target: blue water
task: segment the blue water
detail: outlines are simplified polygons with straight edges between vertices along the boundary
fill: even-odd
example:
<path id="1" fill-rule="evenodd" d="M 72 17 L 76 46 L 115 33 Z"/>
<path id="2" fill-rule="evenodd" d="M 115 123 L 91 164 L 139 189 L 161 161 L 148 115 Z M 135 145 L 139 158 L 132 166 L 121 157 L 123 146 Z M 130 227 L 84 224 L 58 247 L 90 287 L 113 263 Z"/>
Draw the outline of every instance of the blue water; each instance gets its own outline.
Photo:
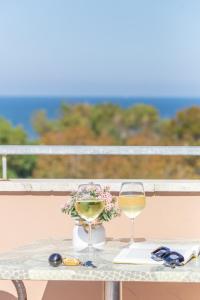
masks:
<path id="1" fill-rule="evenodd" d="M 175 115 L 177 111 L 192 106 L 200 106 L 200 98 L 198 99 L 189 98 L 185 99 L 173 98 L 141 98 L 131 97 L 127 98 L 107 97 L 103 97 L 99 98 L 95 97 L 78 97 L 74 98 L 60 97 L 0 97 L 0 116 L 1 116 L 7 119 L 14 125 L 22 125 L 32 139 L 36 135 L 31 125 L 31 119 L 34 113 L 39 110 L 45 110 L 49 118 L 56 118 L 59 114 L 59 110 L 61 102 L 77 104 L 75 103 L 84 103 L 95 104 L 100 103 L 111 102 L 119 105 L 123 107 L 128 107 L 138 103 L 142 103 L 152 105 L 156 107 L 160 113 L 161 117 L 171 117 Z"/>

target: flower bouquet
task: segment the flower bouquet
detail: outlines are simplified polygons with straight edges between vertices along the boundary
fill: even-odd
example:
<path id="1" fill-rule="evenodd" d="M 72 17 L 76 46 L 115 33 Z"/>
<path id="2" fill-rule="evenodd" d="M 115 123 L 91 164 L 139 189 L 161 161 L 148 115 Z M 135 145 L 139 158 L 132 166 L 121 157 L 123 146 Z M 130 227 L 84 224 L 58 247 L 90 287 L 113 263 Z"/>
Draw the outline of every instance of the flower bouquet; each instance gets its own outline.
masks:
<path id="1" fill-rule="evenodd" d="M 96 185 L 91 183 L 84 188 L 87 190 L 76 191 L 72 192 L 70 198 L 64 204 L 61 209 L 63 213 L 65 213 L 72 217 L 73 219 L 78 220 L 84 222 L 79 215 L 75 208 L 75 202 L 78 197 L 79 197 L 79 193 L 83 193 L 88 194 L 95 199 L 99 199 L 104 201 L 104 208 L 100 215 L 99 215 L 97 220 L 94 221 L 94 225 L 96 223 L 101 223 L 104 221 L 109 221 L 115 217 L 119 216 L 120 214 L 120 210 L 118 206 L 117 198 L 111 194 L 110 189 L 110 187 L 106 186 L 101 189 L 98 189 Z"/>
<path id="2" fill-rule="evenodd" d="M 102 188 L 98 185 L 92 183 L 88 184 L 80 185 L 78 191 L 72 192 L 71 197 L 67 201 L 62 208 L 62 212 L 67 214 L 72 217 L 75 221 L 73 232 L 73 247 L 81 250 L 88 246 L 89 247 L 93 244 L 97 248 L 101 249 L 105 243 L 105 230 L 102 224 L 105 221 L 109 221 L 113 218 L 119 216 L 120 212 L 118 205 L 117 198 L 110 193 L 110 188 L 106 186 Z M 90 222 L 88 222 L 79 215 L 76 209 L 76 205 L 75 205 L 80 198 L 83 200 L 92 199 L 92 201 L 103 202 L 103 209 L 99 214 L 97 218 Z"/>

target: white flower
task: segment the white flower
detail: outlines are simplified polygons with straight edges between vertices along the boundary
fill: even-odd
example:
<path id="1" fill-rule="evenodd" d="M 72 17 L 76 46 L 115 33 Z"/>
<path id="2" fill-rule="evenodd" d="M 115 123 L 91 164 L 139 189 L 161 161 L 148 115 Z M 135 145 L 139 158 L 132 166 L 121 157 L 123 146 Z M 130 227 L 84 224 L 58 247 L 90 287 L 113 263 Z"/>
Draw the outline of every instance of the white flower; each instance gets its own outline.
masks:
<path id="1" fill-rule="evenodd" d="M 111 203 L 107 203 L 105 206 L 105 211 L 110 211 L 114 208 L 114 204 L 110 202 Z"/>

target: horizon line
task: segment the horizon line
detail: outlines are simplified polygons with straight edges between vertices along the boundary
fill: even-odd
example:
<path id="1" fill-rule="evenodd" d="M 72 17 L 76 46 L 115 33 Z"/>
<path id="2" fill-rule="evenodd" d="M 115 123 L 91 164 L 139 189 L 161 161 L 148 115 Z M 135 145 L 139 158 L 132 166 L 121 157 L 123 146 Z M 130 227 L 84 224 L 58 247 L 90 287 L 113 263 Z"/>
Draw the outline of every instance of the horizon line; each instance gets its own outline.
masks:
<path id="1" fill-rule="evenodd" d="M 176 99 L 189 99 L 200 100 L 200 95 L 198 96 L 175 96 L 171 95 L 167 96 L 162 95 L 158 96 L 155 96 L 149 95 L 150 96 L 128 95 L 83 95 L 38 95 L 40 94 L 34 95 L 29 94 L 27 95 L 7 95 L 0 94 L 0 98 L 31 98 L 35 97 L 40 98 L 67 98 L 68 101 L 70 98 L 75 99 L 91 99 L 93 98 L 105 100 L 107 98 L 108 101 L 110 97 L 110 100 L 121 99 L 128 99 L 130 98 L 150 100 L 154 99 L 156 100 L 163 99 L 167 99 L 171 98 Z"/>

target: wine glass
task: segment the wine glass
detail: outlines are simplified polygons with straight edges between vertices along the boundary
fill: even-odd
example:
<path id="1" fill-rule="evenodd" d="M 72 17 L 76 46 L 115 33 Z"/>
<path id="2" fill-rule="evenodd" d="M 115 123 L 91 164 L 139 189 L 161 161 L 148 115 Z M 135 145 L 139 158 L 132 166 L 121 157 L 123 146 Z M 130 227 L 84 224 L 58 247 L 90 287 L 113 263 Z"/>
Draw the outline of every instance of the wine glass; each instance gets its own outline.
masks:
<path id="1" fill-rule="evenodd" d="M 88 236 L 88 247 L 83 251 L 85 252 L 92 253 L 94 250 L 92 242 L 92 223 L 96 220 L 103 210 L 105 205 L 104 201 L 101 197 L 100 199 L 101 191 L 101 186 L 98 184 L 89 183 L 91 184 L 83 184 L 79 185 L 77 195 L 75 202 L 75 208 L 80 217 L 87 222 L 89 230 L 88 231 L 89 235 Z"/>
<path id="2" fill-rule="evenodd" d="M 134 220 L 141 212 L 144 209 L 145 205 L 145 193 L 143 184 L 140 182 L 126 182 L 122 183 L 119 195 L 119 205 L 124 214 L 132 221 L 131 228 L 131 232 L 130 245 L 135 242 L 134 239 Z"/>

